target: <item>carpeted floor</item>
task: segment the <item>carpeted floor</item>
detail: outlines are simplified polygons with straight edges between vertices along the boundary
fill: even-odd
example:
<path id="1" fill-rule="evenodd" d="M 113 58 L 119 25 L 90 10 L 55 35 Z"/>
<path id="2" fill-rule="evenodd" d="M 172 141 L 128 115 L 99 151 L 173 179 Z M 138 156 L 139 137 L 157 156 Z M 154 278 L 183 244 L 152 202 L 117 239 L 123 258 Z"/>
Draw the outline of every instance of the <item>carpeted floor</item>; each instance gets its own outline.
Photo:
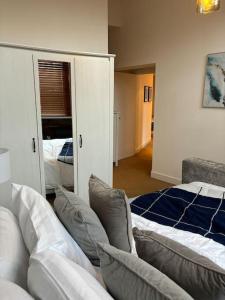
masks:
<path id="1" fill-rule="evenodd" d="M 124 189 L 128 197 L 133 197 L 166 188 L 171 186 L 171 184 L 151 178 L 150 175 L 151 167 L 152 149 L 151 145 L 149 145 L 134 156 L 119 161 L 119 166 L 114 168 L 114 187 L 117 188 Z"/>

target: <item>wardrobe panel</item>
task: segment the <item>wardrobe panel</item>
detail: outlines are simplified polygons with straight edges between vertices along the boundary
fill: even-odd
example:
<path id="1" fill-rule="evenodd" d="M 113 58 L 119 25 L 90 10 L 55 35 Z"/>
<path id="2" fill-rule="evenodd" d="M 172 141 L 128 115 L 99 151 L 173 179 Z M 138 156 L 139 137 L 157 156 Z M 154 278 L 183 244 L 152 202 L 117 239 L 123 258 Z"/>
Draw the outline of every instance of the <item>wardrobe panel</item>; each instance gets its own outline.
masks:
<path id="1" fill-rule="evenodd" d="M 88 183 L 90 175 L 94 174 L 107 183 L 111 185 L 112 172 L 111 125 L 112 111 L 110 103 L 110 61 L 108 58 L 94 57 L 82 57 L 76 56 L 75 61 L 76 102 L 77 126 L 78 161 L 78 194 L 88 202 Z"/>
<path id="2" fill-rule="evenodd" d="M 0 147 L 4 147 L 10 149 L 11 167 L 12 174 L 11 178 L 13 182 L 27 185 L 35 189 L 39 192 L 42 192 L 41 187 L 40 172 L 39 149 L 37 139 L 37 121 L 33 70 L 32 53 L 28 51 L 20 49 L 13 49 L 6 47 L 0 47 L 0 132 Z"/>
<path id="3" fill-rule="evenodd" d="M 54 194 L 56 186 L 62 185 L 66 188 L 77 193 L 78 184 L 77 183 L 77 166 L 76 121 L 75 92 L 74 65 L 74 56 L 63 54 L 39 52 L 33 53 L 34 71 L 38 124 L 38 125 L 41 165 L 41 174 L 43 190 L 45 190 L 47 196 Z M 65 75 L 68 79 L 69 91 L 69 101 L 71 106 L 69 115 L 60 115 L 54 114 L 54 111 L 47 116 L 42 113 L 41 101 L 43 104 L 43 90 L 41 93 L 41 89 L 46 88 L 44 95 L 50 97 L 45 99 L 46 101 L 45 105 L 50 109 L 52 109 L 54 102 L 60 100 L 59 96 L 62 95 L 61 87 L 65 89 L 65 84 L 62 80 Z M 69 150 L 73 149 L 71 155 L 71 151 L 64 153 L 65 156 L 63 162 L 59 155 L 64 147 L 65 150 L 66 144 L 67 144 Z M 59 73 L 62 65 L 66 65 L 66 74 Z M 66 162 L 68 158 L 67 154 L 70 155 L 70 163 Z M 71 137 L 75 141 L 71 145 Z M 46 71 L 45 75 L 43 71 L 43 65 Z"/>

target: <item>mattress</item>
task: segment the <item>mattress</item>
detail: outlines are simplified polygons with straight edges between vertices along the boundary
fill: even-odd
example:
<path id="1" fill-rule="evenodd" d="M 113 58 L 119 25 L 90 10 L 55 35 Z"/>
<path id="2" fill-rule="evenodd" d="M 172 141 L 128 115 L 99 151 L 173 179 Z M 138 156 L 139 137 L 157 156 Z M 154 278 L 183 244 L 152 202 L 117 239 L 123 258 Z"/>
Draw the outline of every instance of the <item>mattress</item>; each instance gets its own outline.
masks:
<path id="1" fill-rule="evenodd" d="M 47 192 L 54 192 L 54 190 L 58 185 L 62 185 L 68 187 L 73 187 L 74 185 L 74 169 L 73 165 L 71 165 L 58 161 L 58 157 L 60 152 L 61 152 L 62 148 L 66 141 L 70 141 L 71 143 L 72 139 L 70 138 L 68 139 L 59 139 L 47 140 L 43 140 L 43 151 L 44 161 L 45 179 L 45 183 Z"/>
<path id="2" fill-rule="evenodd" d="M 132 226 L 140 229 L 153 231 L 157 233 L 167 237 L 177 242 L 208 258 L 221 267 L 225 270 L 225 246 L 222 245 L 209 238 L 203 236 L 199 234 L 186 231 L 168 226 L 162 225 L 156 222 L 147 219 L 139 215 L 132 213 Z M 188 184 L 182 184 L 175 187 L 175 188 L 182 189 L 190 192 L 197 193 L 201 187 L 200 195 L 215 198 L 221 198 L 225 192 L 225 188 L 220 187 L 200 182 L 195 182 Z M 131 204 L 136 198 L 132 198 L 134 199 L 129 199 Z"/>

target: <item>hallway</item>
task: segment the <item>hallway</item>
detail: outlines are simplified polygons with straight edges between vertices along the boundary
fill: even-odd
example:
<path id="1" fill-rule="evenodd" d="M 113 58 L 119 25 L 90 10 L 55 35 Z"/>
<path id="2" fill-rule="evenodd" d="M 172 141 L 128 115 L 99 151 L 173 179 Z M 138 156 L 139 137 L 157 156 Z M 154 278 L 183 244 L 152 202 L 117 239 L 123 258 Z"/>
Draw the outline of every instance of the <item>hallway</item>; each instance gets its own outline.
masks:
<path id="1" fill-rule="evenodd" d="M 124 190 L 129 198 L 163 189 L 171 186 L 171 184 L 155 179 L 151 178 L 150 174 L 152 159 L 152 146 L 150 143 L 148 146 L 135 155 L 133 156 L 119 161 L 119 166 L 114 168 L 114 187 L 119 188 Z"/>

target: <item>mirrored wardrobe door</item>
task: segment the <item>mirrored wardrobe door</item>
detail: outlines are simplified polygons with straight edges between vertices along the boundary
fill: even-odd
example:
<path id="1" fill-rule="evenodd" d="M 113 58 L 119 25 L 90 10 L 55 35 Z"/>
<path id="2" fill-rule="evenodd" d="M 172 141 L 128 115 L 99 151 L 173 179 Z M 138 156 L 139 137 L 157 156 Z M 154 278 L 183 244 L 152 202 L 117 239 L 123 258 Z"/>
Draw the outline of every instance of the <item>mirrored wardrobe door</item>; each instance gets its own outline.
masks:
<path id="1" fill-rule="evenodd" d="M 75 97 L 74 92 L 74 67 L 70 56 L 48 54 L 34 55 L 34 64 L 35 76 L 36 92 L 37 112 L 39 116 L 39 142 L 42 147 L 42 179 L 47 199 L 54 200 L 56 188 L 60 185 L 71 191 L 77 192 L 77 173 L 76 142 L 74 138 L 76 131 Z"/>

